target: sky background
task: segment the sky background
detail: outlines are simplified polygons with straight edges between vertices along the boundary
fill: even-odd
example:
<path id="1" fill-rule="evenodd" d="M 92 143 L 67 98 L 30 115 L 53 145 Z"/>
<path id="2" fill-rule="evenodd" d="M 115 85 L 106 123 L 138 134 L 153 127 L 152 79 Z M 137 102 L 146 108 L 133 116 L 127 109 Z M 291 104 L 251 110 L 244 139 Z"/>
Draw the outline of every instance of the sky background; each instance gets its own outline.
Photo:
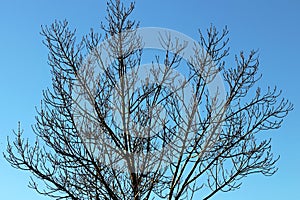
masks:
<path id="1" fill-rule="evenodd" d="M 300 157 L 299 152 L 300 144 L 299 119 L 300 87 L 299 80 L 300 68 L 299 64 L 300 52 L 300 0 L 217 0 L 213 1 L 193 0 L 184 1 L 180 0 L 137 0 L 136 7 L 133 17 L 140 21 L 140 27 L 162 27 L 177 30 L 197 40 L 198 36 L 198 29 L 204 30 L 209 27 L 211 23 L 220 29 L 227 25 L 229 30 L 231 59 L 242 50 L 248 52 L 252 49 L 259 49 L 260 59 L 260 71 L 264 76 L 259 83 L 259 87 L 276 86 L 283 90 L 283 96 L 292 101 L 295 108 L 286 119 L 281 129 L 274 131 L 261 133 L 262 137 L 268 138 L 272 137 L 273 153 L 282 157 L 277 164 L 279 170 L 273 177 L 265 177 L 261 175 L 251 175 L 243 180 L 242 188 L 233 192 L 217 194 L 213 199 L 237 200 L 242 199 L 255 199 L 259 200 L 272 199 L 300 199 L 300 169 Z M 105 19 L 105 1 L 99 0 L 0 0 L 0 90 L 1 94 L 0 103 L 0 151 L 4 151 L 6 147 L 6 138 L 13 135 L 12 130 L 17 128 L 17 122 L 21 121 L 25 137 L 34 138 L 31 127 L 35 122 L 35 107 L 39 107 L 42 96 L 42 90 L 51 86 L 51 79 L 50 68 L 47 64 L 47 49 L 42 44 L 42 38 L 39 34 L 41 25 L 49 25 L 56 19 L 61 20 L 66 19 L 70 22 L 70 26 L 77 29 L 79 36 L 89 31 L 91 27 L 100 31 L 100 21 Z M 32 199 L 43 200 L 48 198 L 42 196 L 27 187 L 30 173 L 14 169 L 0 156 L 0 199 L 16 200 L 21 199 Z M 229 67 L 232 63 L 227 63 Z"/>

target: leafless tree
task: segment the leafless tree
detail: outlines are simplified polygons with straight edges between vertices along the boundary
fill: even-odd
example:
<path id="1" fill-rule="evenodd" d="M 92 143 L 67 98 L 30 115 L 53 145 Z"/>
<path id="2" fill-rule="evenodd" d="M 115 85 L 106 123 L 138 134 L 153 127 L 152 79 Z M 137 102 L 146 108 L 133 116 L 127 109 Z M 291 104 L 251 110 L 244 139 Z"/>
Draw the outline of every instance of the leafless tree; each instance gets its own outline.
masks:
<path id="1" fill-rule="evenodd" d="M 12 142 L 8 140 L 7 152 L 3 155 L 14 168 L 30 171 L 36 178 L 32 178 L 29 186 L 41 194 L 58 199 L 194 199 L 208 199 L 220 191 L 230 191 L 240 187 L 242 178 L 250 174 L 259 173 L 272 176 L 277 170 L 275 164 L 279 157 L 274 157 L 271 151 L 271 140 L 258 139 L 256 135 L 260 132 L 280 128 L 283 118 L 294 108 L 286 99 L 280 99 L 281 92 L 275 88 L 253 89 L 259 80 L 257 52 L 251 51 L 248 56 L 242 52 L 236 56 L 231 68 L 225 61 L 228 57 L 228 32 L 226 28 L 219 32 L 212 26 L 204 33 L 200 31 L 199 44 L 194 44 L 193 55 L 187 59 L 182 58 L 188 43 L 163 32 L 159 38 L 163 52 L 157 53 L 150 65 L 143 66 L 143 56 L 150 53 L 144 50 L 143 38 L 138 33 L 138 23 L 129 19 L 130 15 L 134 9 L 134 3 L 124 4 L 118 0 L 112 0 L 107 3 L 107 24 L 102 24 L 102 29 L 105 33 L 103 37 L 93 30 L 78 43 L 75 39 L 75 31 L 70 30 L 66 21 L 61 22 L 57 21 L 50 26 L 43 27 L 41 33 L 45 38 L 44 43 L 49 50 L 49 63 L 51 67 L 53 85 L 43 93 L 44 98 L 38 111 L 33 131 L 37 137 L 35 144 L 31 144 L 23 138 L 20 126 L 16 132 L 16 139 Z M 220 75 L 222 76 L 226 92 L 223 98 L 219 98 L 221 93 L 220 88 L 213 92 L 208 87 Z M 39 187 L 39 180 L 45 185 Z M 181 70 L 185 77 L 180 77 Z"/>

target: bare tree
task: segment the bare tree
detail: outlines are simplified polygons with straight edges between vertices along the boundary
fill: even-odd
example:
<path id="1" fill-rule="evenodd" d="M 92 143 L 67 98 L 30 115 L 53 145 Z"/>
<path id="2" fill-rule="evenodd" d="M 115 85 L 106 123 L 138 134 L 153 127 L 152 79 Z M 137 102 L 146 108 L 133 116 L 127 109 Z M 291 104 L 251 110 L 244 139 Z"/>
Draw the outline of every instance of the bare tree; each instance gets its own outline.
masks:
<path id="1" fill-rule="evenodd" d="M 253 173 L 261 173 L 265 175 L 273 175 L 277 169 L 275 164 L 278 159 L 271 152 L 271 140 L 257 139 L 256 134 L 265 130 L 279 129 L 283 119 L 293 107 L 286 99 L 280 99 L 281 92 L 275 89 L 268 88 L 264 91 L 259 88 L 253 89 L 259 78 L 257 53 L 252 50 L 248 56 L 242 52 L 235 57 L 235 66 L 230 68 L 224 65 L 229 51 L 227 33 L 227 28 L 218 33 L 215 27 L 210 27 L 205 34 L 200 31 L 199 43 L 194 45 L 192 57 L 183 60 L 183 54 L 188 44 L 167 33 L 160 35 L 160 44 L 164 51 L 157 54 L 149 66 L 142 65 L 143 57 L 148 52 L 144 50 L 143 37 L 138 34 L 138 23 L 128 19 L 134 8 L 134 2 L 126 6 L 118 0 L 110 0 L 107 5 L 107 24 L 102 24 L 102 28 L 105 33 L 103 37 L 93 30 L 77 44 L 74 31 L 69 30 L 67 21 L 60 22 L 56 21 L 50 26 L 43 27 L 41 33 L 45 38 L 44 43 L 49 50 L 49 63 L 51 67 L 53 85 L 43 93 L 44 98 L 37 114 L 36 121 L 33 131 L 37 137 L 35 144 L 31 144 L 23 138 L 20 126 L 16 132 L 16 139 L 12 142 L 8 140 L 7 152 L 3 155 L 14 168 L 30 171 L 36 178 L 32 178 L 29 186 L 41 194 L 58 199 L 190 199 L 197 195 L 197 199 L 208 199 L 220 191 L 230 191 L 240 187 L 242 178 Z M 220 99 L 221 87 L 212 92 L 209 88 L 219 75 L 223 76 L 226 92 Z M 38 187 L 38 180 L 43 182 L 44 186 Z M 179 71 L 184 71 L 184 80 L 180 75 Z"/>

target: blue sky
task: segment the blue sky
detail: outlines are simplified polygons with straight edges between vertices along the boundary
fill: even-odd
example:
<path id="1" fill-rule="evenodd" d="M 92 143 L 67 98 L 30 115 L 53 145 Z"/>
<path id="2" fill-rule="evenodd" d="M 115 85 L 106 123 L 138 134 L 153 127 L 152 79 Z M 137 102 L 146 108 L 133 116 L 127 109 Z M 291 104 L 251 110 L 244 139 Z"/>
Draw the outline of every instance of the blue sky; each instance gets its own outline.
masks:
<path id="1" fill-rule="evenodd" d="M 243 184 L 240 190 L 228 193 L 220 193 L 211 199 L 256 199 L 260 200 L 269 199 L 300 199 L 299 188 L 300 173 L 299 169 L 300 161 L 300 135 L 298 123 L 299 118 L 300 88 L 299 80 L 300 68 L 299 60 L 300 50 L 300 1 L 296 0 L 217 0 L 213 1 L 193 0 L 186 1 L 174 0 L 137 0 L 134 17 L 141 22 L 141 27 L 162 27 L 177 30 L 195 39 L 198 38 L 198 28 L 203 30 L 213 24 L 220 29 L 224 26 L 228 26 L 230 33 L 231 58 L 241 50 L 248 51 L 252 49 L 259 49 L 260 55 L 260 72 L 264 75 L 258 86 L 263 87 L 276 85 L 283 90 L 283 96 L 291 100 L 295 106 L 295 110 L 286 118 L 282 128 L 276 131 L 261 133 L 264 138 L 272 137 L 273 152 L 281 157 L 278 163 L 279 170 L 273 177 L 265 177 L 261 175 L 252 175 L 243 180 Z M 51 86 L 50 68 L 47 64 L 47 50 L 42 44 L 42 38 L 39 34 L 41 25 L 51 24 L 56 19 L 67 19 L 72 27 L 77 28 L 79 35 L 87 33 L 92 26 L 96 31 L 100 26 L 100 21 L 104 19 L 105 2 L 102 0 L 0 0 L 0 90 L 1 94 L 0 105 L 0 150 L 4 152 L 6 144 L 6 137 L 12 135 L 12 129 L 17 128 L 17 122 L 21 121 L 26 137 L 33 138 L 31 127 L 34 123 L 35 107 L 39 105 L 42 98 L 42 90 Z M 29 179 L 29 173 L 14 169 L 0 156 L 0 198 L 14 200 L 21 199 L 33 199 L 42 200 L 47 198 L 39 195 L 27 187 Z"/>

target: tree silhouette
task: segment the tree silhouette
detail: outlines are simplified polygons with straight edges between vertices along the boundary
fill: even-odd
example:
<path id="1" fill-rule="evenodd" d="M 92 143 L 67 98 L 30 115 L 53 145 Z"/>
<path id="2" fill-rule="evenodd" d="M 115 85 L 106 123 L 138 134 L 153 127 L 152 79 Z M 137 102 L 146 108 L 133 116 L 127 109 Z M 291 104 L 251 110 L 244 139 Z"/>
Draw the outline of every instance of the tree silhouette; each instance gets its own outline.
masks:
<path id="1" fill-rule="evenodd" d="M 160 35 L 159 40 L 163 50 L 153 57 L 151 64 L 146 66 L 142 65 L 145 54 L 149 53 L 144 48 L 143 37 L 138 34 L 139 24 L 129 18 L 134 8 L 135 3 L 125 4 L 117 0 L 112 0 L 107 3 L 107 24 L 102 23 L 103 37 L 93 30 L 79 42 L 76 42 L 75 31 L 69 30 L 67 21 L 56 21 L 50 26 L 42 27 L 41 33 L 45 38 L 44 43 L 49 50 L 49 64 L 51 68 L 53 85 L 51 89 L 44 90 L 41 107 L 37 112 L 36 123 L 33 130 L 37 137 L 35 144 L 31 144 L 23 138 L 20 126 L 16 132 L 16 139 L 12 142 L 8 140 L 7 152 L 3 155 L 14 168 L 30 171 L 36 178 L 32 178 L 29 186 L 41 194 L 58 199 L 187 199 L 192 199 L 197 195 L 197 199 L 208 199 L 220 191 L 229 191 L 239 188 L 243 177 L 253 173 L 261 173 L 265 175 L 273 175 L 277 169 L 275 164 L 278 159 L 271 152 L 271 140 L 261 140 L 256 137 L 257 133 L 266 130 L 278 129 L 281 125 L 284 117 L 294 108 L 289 101 L 280 98 L 281 91 L 270 87 L 265 90 L 253 88 L 261 77 L 258 73 L 259 64 L 256 51 L 251 51 L 248 56 L 242 52 L 235 57 L 235 67 L 230 67 L 224 62 L 228 57 L 228 31 L 225 27 L 220 33 L 213 25 L 204 33 L 200 31 L 199 43 L 194 45 L 192 57 L 183 60 L 183 55 L 188 43 L 167 33 Z M 226 94 L 220 99 L 221 87 L 212 92 L 209 88 L 220 74 L 223 78 Z M 43 181 L 44 186 L 38 187 L 37 180 Z"/>

